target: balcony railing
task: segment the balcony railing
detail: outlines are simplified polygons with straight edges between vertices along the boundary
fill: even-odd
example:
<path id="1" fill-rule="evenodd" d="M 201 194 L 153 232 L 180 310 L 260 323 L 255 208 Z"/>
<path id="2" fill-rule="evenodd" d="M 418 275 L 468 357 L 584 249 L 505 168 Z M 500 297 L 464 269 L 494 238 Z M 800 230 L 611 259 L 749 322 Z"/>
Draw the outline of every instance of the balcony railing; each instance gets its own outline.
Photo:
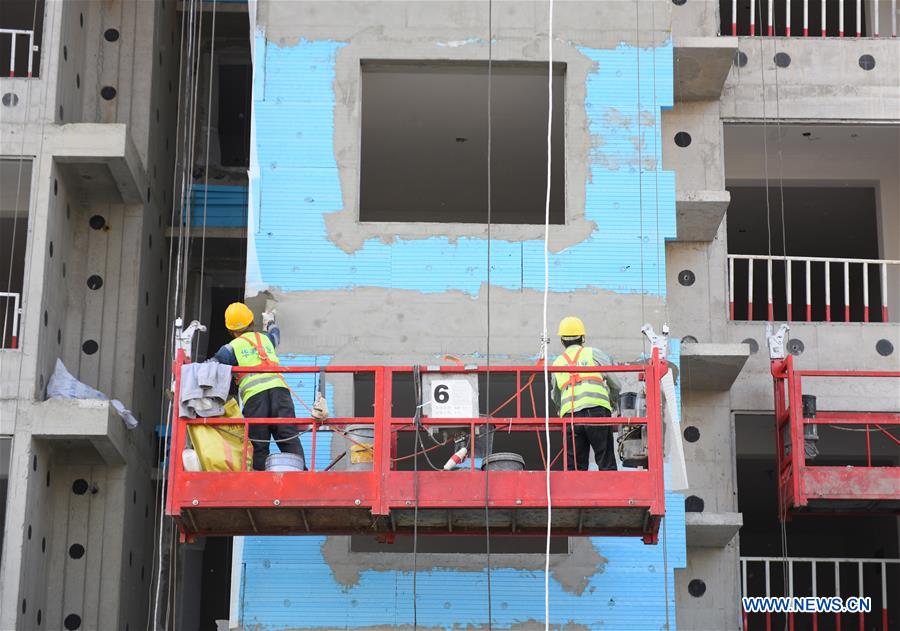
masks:
<path id="1" fill-rule="evenodd" d="M 780 256 L 728 254 L 729 316 L 731 320 L 780 320 L 806 322 L 888 322 L 888 281 L 889 269 L 900 274 L 900 261 L 893 260 Z M 765 308 L 761 308 L 763 295 Z"/>
<path id="2" fill-rule="evenodd" d="M 2 337 L 0 337 L 0 350 L 5 349 L 17 349 L 19 320 L 20 312 L 20 293 L 0 292 L 0 305 L 2 305 L 0 313 L 2 332 Z"/>
<path id="3" fill-rule="evenodd" d="M 35 55 L 39 48 L 34 44 L 35 34 L 33 30 L 10 29 L 0 28 L 0 46 L 2 46 L 8 36 L 9 38 L 9 60 L 8 77 L 16 77 L 16 68 L 17 38 L 22 37 L 27 38 L 28 42 L 27 55 L 27 78 L 32 78 Z"/>
<path id="4" fill-rule="evenodd" d="M 838 0 L 836 11 L 831 1 L 823 0 L 749 0 L 749 12 L 746 11 L 746 0 L 723 0 L 720 5 L 723 16 L 723 35 L 726 31 L 724 25 L 730 20 L 730 35 L 754 36 L 759 35 L 792 37 L 801 34 L 807 38 L 812 30 L 813 35 L 844 37 L 848 12 L 854 19 L 852 23 L 854 30 L 847 35 L 863 36 L 864 8 L 872 17 L 871 24 L 873 37 L 881 37 L 879 5 L 887 0 Z M 891 0 L 891 37 L 897 37 L 897 0 Z M 802 4 L 802 21 L 801 30 L 792 27 L 792 9 L 798 14 Z M 829 3 L 833 10 L 828 12 Z M 817 13 L 811 17 L 811 10 Z M 776 4 L 779 13 L 776 17 Z"/>
<path id="5" fill-rule="evenodd" d="M 743 597 L 769 597 L 774 596 L 801 597 L 871 597 L 871 612 L 845 613 L 750 613 L 743 610 L 743 630 L 784 628 L 780 622 L 787 615 L 789 628 L 793 629 L 801 620 L 810 622 L 813 629 L 819 628 L 820 620 L 824 628 L 841 629 L 841 621 L 851 622 L 854 617 L 859 620 L 859 628 L 889 630 L 889 617 L 898 614 L 896 595 L 900 585 L 900 559 L 781 557 L 747 557 L 740 559 Z M 828 617 L 834 622 L 826 627 Z M 889 613 L 889 601 L 894 603 Z"/>

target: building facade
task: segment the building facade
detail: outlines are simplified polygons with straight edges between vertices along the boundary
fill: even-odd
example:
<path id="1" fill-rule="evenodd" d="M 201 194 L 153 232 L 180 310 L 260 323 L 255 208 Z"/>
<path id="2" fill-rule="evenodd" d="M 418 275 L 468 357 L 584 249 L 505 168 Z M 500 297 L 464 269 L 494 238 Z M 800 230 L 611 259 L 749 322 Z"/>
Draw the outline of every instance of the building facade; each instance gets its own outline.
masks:
<path id="1" fill-rule="evenodd" d="M 743 615 L 741 595 L 868 595 L 874 608 L 859 624 L 893 629 L 900 621 L 900 557 L 897 519 L 879 499 L 798 516 L 780 524 L 775 406 L 765 324 L 790 323 L 789 356 L 803 370 L 899 371 L 900 336 L 900 80 L 896 4 L 888 1 L 638 0 L 555 2 L 528 2 L 224 2 L 84 3 L 20 3 L 41 44 L 31 77 L 2 79 L 2 219 L 12 240 L 7 301 L 21 307 L 17 328 L 5 327 L 0 360 L 0 417 L 7 469 L 0 628 L 125 628 L 234 629 L 542 628 L 544 623 L 544 539 L 496 536 L 488 553 L 484 536 L 426 537 L 387 542 L 371 536 L 207 537 L 180 544 L 171 523 L 160 516 L 171 356 L 167 335 L 177 314 L 209 324 L 194 350 L 202 360 L 227 340 L 220 313 L 241 297 L 255 310 L 278 309 L 283 363 L 302 366 L 438 364 L 449 354 L 467 364 L 530 365 L 538 358 L 543 325 L 545 210 L 549 213 L 547 300 L 552 354 L 560 352 L 554 326 L 566 314 L 584 319 L 589 341 L 622 362 L 640 362 L 649 352 L 640 327 L 669 325 L 689 490 L 674 492 L 672 464 L 667 464 L 666 514 L 656 546 L 626 537 L 554 537 L 550 557 L 550 625 L 559 629 L 765 628 L 765 615 Z M 900 463 L 895 431 L 836 423 L 819 427 L 812 464 L 871 469 L 889 484 Z M 897 380 L 824 378 L 803 381 L 821 411 L 896 412 L 900 407 Z M 105 402 L 44 400 L 57 358 L 78 379 L 125 403 L 140 421 L 129 431 Z M 332 382 L 326 391 L 334 415 L 359 417 L 364 382 Z M 322 434 L 315 446 L 317 470 L 345 451 L 345 441 Z M 314 386 L 300 378 L 290 383 L 307 400 Z M 545 209 L 549 120 L 550 192 Z M 512 441 L 503 448 L 525 454 L 531 447 Z"/>

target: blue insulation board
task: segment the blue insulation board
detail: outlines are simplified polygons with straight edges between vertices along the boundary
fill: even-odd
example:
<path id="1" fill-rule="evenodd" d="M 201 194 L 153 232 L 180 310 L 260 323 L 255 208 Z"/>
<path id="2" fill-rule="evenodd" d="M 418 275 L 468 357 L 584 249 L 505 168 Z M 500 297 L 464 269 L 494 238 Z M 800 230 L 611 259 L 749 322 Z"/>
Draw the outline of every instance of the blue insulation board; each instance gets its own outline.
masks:
<path id="1" fill-rule="evenodd" d="M 334 154 L 335 60 L 344 43 L 329 41 L 303 41 L 281 48 L 258 35 L 255 45 L 248 240 L 247 291 L 271 288 L 297 292 L 365 287 L 397 288 L 429 293 L 460 291 L 476 296 L 485 278 L 486 240 L 477 238 L 447 239 L 439 236 L 386 243 L 372 238 L 351 254 L 340 249 L 327 237 L 324 215 L 343 210 L 343 195 Z M 550 291 L 601 289 L 627 294 L 665 295 L 664 241 L 675 237 L 675 175 L 661 169 L 660 108 L 672 107 L 672 46 L 668 44 L 654 49 L 625 46 L 600 50 L 581 48 L 594 67 L 587 80 L 585 107 L 592 136 L 584 213 L 597 227 L 586 240 L 550 256 Z M 322 554 L 323 537 L 249 537 L 244 540 L 237 611 L 243 627 L 264 630 L 311 628 L 338 629 L 413 624 L 412 572 L 361 568 L 358 582 L 350 586 L 338 582 Z M 590 542 L 607 562 L 580 594 L 567 589 L 550 576 L 551 623 L 580 625 L 590 629 L 641 630 L 675 628 L 674 569 L 686 566 L 683 496 L 669 492 L 661 544 L 649 547 L 636 538 L 596 537 Z M 417 574 L 417 623 L 424 628 L 455 629 L 487 625 L 487 571 L 432 568 Z M 491 572 L 492 627 L 500 629 L 543 620 L 544 572 L 498 567 Z M 543 290 L 543 241 L 493 241 L 493 283 L 507 288 Z M 324 365 L 328 357 L 290 356 L 284 363 Z M 317 468 L 328 462 L 331 447 L 326 438 L 317 445 Z M 314 382 L 307 377 L 296 389 L 311 397 Z M 678 363 L 678 344 L 673 342 L 669 360 Z"/>

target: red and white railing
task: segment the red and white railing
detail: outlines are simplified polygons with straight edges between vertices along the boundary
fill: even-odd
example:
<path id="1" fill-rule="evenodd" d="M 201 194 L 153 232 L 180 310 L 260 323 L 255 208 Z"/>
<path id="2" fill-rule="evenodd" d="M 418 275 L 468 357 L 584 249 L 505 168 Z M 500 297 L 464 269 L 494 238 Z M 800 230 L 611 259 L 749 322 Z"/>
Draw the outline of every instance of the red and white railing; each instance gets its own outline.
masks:
<path id="1" fill-rule="evenodd" d="M 888 322 L 888 280 L 889 270 L 895 270 L 900 275 L 900 261 L 893 260 L 728 254 L 729 318 L 736 320 L 735 303 L 746 306 L 746 317 L 737 319 L 753 320 L 753 304 L 760 298 L 754 295 L 754 273 L 759 274 L 761 266 L 765 270 L 766 320 L 774 320 L 775 305 L 786 305 L 786 321 L 813 322 L 813 289 L 816 284 L 824 295 L 824 314 L 818 321 L 832 322 L 833 308 L 831 285 L 833 273 L 837 279 L 842 275 L 843 299 L 834 314 L 843 313 L 843 322 L 857 321 L 870 322 L 870 270 L 878 269 L 880 322 Z M 862 316 L 851 320 L 851 292 L 858 295 L 860 288 L 858 284 L 852 284 L 851 270 L 862 269 L 861 289 L 862 297 Z M 805 288 L 805 308 L 798 318 L 793 310 L 793 287 L 797 283 Z M 784 279 L 784 295 L 773 296 L 775 273 L 779 282 Z M 737 277 L 746 287 L 746 296 L 736 296 L 735 282 Z M 780 269 L 773 273 L 773 263 L 779 263 Z M 802 268 L 802 273 L 798 273 L 797 268 Z"/>
<path id="2" fill-rule="evenodd" d="M 2 337 L 0 337 L 0 349 L 8 348 L 13 349 L 17 349 L 19 317 L 21 311 L 19 306 L 20 300 L 20 293 L 0 292 L 0 304 L 3 304 L 3 308 L 0 312 L 2 319 Z M 9 344 L 7 347 L 7 339 L 10 339 Z M 11 303 L 12 309 L 9 308 Z"/>
<path id="3" fill-rule="evenodd" d="M 16 77 L 16 49 L 17 37 L 26 37 L 29 43 L 28 47 L 27 70 L 27 78 L 33 77 L 33 66 L 35 55 L 38 49 L 34 42 L 35 35 L 33 30 L 10 29 L 0 28 L 0 37 L 4 37 L 8 35 L 10 37 L 8 77 Z"/>
<path id="4" fill-rule="evenodd" d="M 828 626 L 841 630 L 841 618 L 859 617 L 859 630 L 877 628 L 871 625 L 880 617 L 880 630 L 887 631 L 889 619 L 888 602 L 894 602 L 893 608 L 897 606 L 896 594 L 900 586 L 895 576 L 890 578 L 888 568 L 900 568 L 900 559 L 777 557 L 741 557 L 742 597 L 772 596 L 772 582 L 783 590 L 784 573 L 787 574 L 787 597 L 829 597 L 834 596 L 845 598 L 849 596 L 868 597 L 872 598 L 872 609 L 869 620 L 869 626 L 864 626 L 866 613 L 787 613 L 789 629 L 794 629 L 795 619 L 805 618 L 811 621 L 813 631 L 818 629 L 820 619 L 831 618 L 835 623 Z M 853 586 L 842 590 L 840 569 L 845 568 L 845 579 L 856 567 L 856 593 L 849 593 Z M 798 594 L 795 590 L 795 579 L 802 575 L 803 579 L 809 576 L 810 593 Z M 782 627 L 773 625 L 773 613 L 757 614 L 765 617 L 765 622 L 753 627 L 768 630 Z M 751 614 L 743 610 L 743 631 L 750 630 Z M 879 577 L 876 584 L 866 583 L 864 579 L 867 570 L 869 577 Z M 757 579 L 760 569 L 763 573 L 763 579 Z M 895 595 L 892 599 L 887 598 L 889 593 Z M 876 608 L 880 604 L 880 616 Z M 892 584 L 889 590 L 889 580 Z"/>
<path id="5" fill-rule="evenodd" d="M 749 29 L 741 29 L 745 35 L 748 31 L 750 36 L 756 36 L 757 10 L 759 10 L 761 30 L 768 36 L 782 35 L 788 37 L 792 36 L 791 14 L 792 0 L 778 0 L 785 5 L 784 33 L 776 33 L 775 6 L 776 0 L 750 0 Z M 872 35 L 876 38 L 880 36 L 880 23 L 879 6 L 882 0 L 869 0 L 869 11 L 872 16 Z M 863 0 L 846 0 L 855 3 L 855 37 L 862 37 L 862 28 Z M 803 21 L 802 32 L 804 37 L 809 37 L 810 11 L 810 3 L 818 0 L 793 0 L 803 4 Z M 820 12 L 819 17 L 821 37 L 827 37 L 828 12 L 826 0 L 820 0 Z M 736 36 L 739 32 L 739 23 L 738 0 L 731 0 L 731 35 Z M 845 1 L 839 0 L 837 13 L 838 37 L 845 37 Z M 891 37 L 897 37 L 897 0 L 891 0 Z M 722 3 L 722 10 L 725 11 L 726 3 Z"/>

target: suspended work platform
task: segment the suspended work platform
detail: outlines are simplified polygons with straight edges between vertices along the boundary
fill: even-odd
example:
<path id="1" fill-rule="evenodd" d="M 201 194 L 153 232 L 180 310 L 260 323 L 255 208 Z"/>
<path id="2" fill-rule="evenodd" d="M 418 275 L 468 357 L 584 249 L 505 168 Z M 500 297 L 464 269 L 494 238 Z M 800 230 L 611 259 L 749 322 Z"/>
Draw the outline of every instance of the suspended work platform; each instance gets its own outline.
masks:
<path id="1" fill-rule="evenodd" d="M 863 384 L 863 380 L 876 380 L 882 384 L 880 391 L 900 393 L 900 371 L 798 370 L 794 368 L 794 357 L 785 352 L 787 327 L 783 325 L 776 334 L 768 336 L 774 391 L 778 477 L 779 515 L 782 521 L 801 514 L 900 514 L 900 415 L 898 411 L 845 411 L 817 409 L 817 398 L 804 393 L 804 379 L 832 379 L 830 386 L 844 392 L 853 392 Z M 853 440 L 864 442 L 864 459 L 835 464 L 829 457 L 827 466 L 817 454 L 818 428 L 831 426 L 854 430 Z M 894 457 L 887 460 L 873 456 L 873 444 L 876 440 L 887 444 L 894 452 Z M 792 445 L 804 445 L 795 450 Z"/>
<path id="2" fill-rule="evenodd" d="M 577 536 L 619 535 L 642 537 L 646 543 L 655 543 L 664 504 L 660 378 L 668 369 L 656 348 L 647 364 L 582 368 L 572 367 L 548 368 L 552 372 L 622 373 L 642 381 L 646 391 L 646 414 L 629 418 L 555 417 L 551 406 L 549 449 L 545 434 L 542 366 L 469 367 L 361 366 L 234 368 L 236 374 L 256 372 L 307 373 L 307 379 L 368 383 L 375 396 L 362 408 L 371 406 L 371 415 L 316 420 L 308 416 L 293 419 L 233 418 L 188 419 L 175 416 L 171 433 L 171 456 L 168 463 L 167 512 L 179 525 L 183 539 L 197 535 L 316 534 L 382 534 L 389 539 L 396 533 L 445 534 L 484 534 L 488 515 L 490 533 L 527 536 L 545 534 L 548 502 L 546 464 L 549 456 L 553 534 Z M 236 471 L 186 471 L 181 458 L 190 425 L 242 426 L 243 454 L 253 451 L 246 431 L 250 424 L 291 424 L 311 438 L 312 448 L 305 451 L 307 471 L 274 472 L 248 470 L 247 457 L 234 464 Z M 561 439 L 569 426 L 586 421 L 596 425 L 626 425 L 640 430 L 646 440 L 646 467 L 613 471 L 572 471 L 566 463 L 572 439 Z M 504 377 L 514 392 L 489 418 L 472 414 L 455 418 L 436 418 L 415 413 L 448 395 L 440 380 L 463 375 L 475 380 L 490 378 L 498 389 Z M 470 455 L 484 449 L 478 442 L 488 440 L 495 454 L 512 441 L 532 446 L 524 470 L 480 470 L 472 457 L 451 470 L 442 470 L 447 458 L 465 444 Z M 348 445 L 349 458 L 340 453 L 330 462 L 316 461 L 316 444 L 329 436 Z M 189 361 L 183 349 L 177 351 L 175 366 L 175 401 L 179 400 L 181 366 Z M 433 389 L 415 397 L 416 405 L 409 406 L 410 392 L 417 382 Z M 361 439 L 360 424 L 371 428 Z"/>

